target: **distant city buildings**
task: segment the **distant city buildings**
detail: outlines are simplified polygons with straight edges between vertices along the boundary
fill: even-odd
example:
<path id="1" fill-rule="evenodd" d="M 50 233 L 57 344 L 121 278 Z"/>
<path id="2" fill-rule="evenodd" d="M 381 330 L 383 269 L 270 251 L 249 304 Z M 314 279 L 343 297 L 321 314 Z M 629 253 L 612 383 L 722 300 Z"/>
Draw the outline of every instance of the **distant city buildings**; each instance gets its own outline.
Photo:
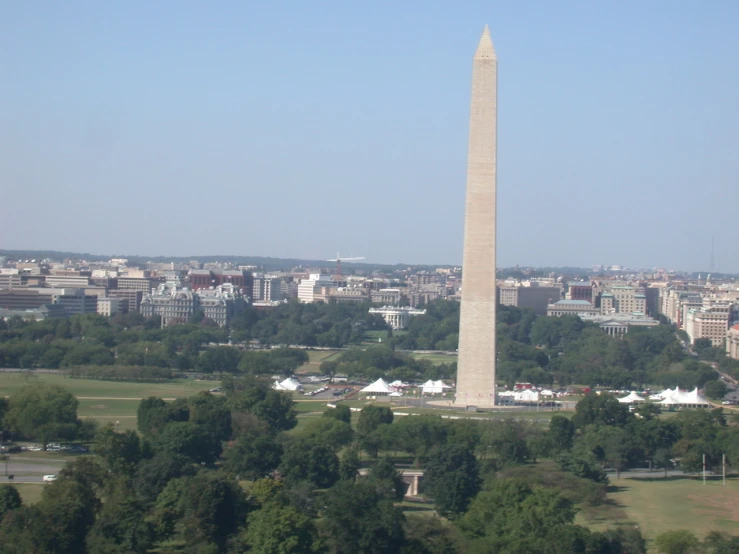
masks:
<path id="1" fill-rule="evenodd" d="M 140 307 L 141 314 L 146 317 L 160 316 L 161 320 L 161 326 L 165 327 L 174 323 L 184 323 L 190 321 L 198 312 L 202 312 L 203 317 L 211 320 L 220 326 L 225 326 L 234 314 L 242 310 L 246 304 L 238 287 L 234 285 L 227 284 L 219 286 L 214 289 L 203 289 L 195 291 L 188 289 L 184 289 L 169 285 L 160 285 L 156 291 L 146 295 L 142 299 Z"/>
<path id="2" fill-rule="evenodd" d="M 548 306 L 561 300 L 562 296 L 562 285 L 556 283 L 552 280 L 531 280 L 522 282 L 516 281 L 508 281 L 498 286 L 499 304 L 502 305 L 513 306 L 521 308 L 530 308 L 535 311 L 538 315 L 546 315 Z"/>

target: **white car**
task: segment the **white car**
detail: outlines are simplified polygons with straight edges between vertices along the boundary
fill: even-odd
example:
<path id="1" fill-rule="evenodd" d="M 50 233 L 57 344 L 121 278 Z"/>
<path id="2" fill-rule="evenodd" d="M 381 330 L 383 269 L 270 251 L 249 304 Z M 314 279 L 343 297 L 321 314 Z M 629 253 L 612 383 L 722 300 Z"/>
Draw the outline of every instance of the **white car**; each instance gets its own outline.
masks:
<path id="1" fill-rule="evenodd" d="M 43 482 L 52 482 L 56 480 L 57 479 L 57 475 L 50 474 L 52 475 L 44 475 L 43 478 Z"/>

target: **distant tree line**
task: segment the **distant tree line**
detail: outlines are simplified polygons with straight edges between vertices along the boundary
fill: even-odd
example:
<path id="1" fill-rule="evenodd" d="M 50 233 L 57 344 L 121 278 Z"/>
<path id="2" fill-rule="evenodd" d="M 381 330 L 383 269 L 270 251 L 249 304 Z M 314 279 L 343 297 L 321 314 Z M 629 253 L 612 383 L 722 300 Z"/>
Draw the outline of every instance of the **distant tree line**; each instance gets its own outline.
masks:
<path id="1" fill-rule="evenodd" d="M 307 305 L 292 301 L 265 312 L 250 308 L 236 317 L 229 328 L 218 328 L 206 320 L 160 328 L 157 319 L 146 319 L 135 313 L 106 318 L 94 314 L 29 323 L 16 318 L 0 323 L 0 367 L 42 368 L 75 368 L 74 375 L 107 378 L 146 378 L 147 373 L 130 369 L 140 366 L 167 369 L 172 373 L 194 370 L 208 373 L 289 374 L 307 360 L 306 353 L 289 345 L 332 347 L 358 346 L 321 365 L 324 373 L 370 378 L 383 376 L 393 379 L 453 379 L 456 371 L 455 363 L 437 365 L 414 359 L 399 351 L 436 349 L 454 351 L 458 346 L 459 302 L 440 300 L 426 304 L 427 314 L 413 318 L 407 331 L 392 333 L 380 316 L 368 314 L 369 304 L 316 303 Z M 498 380 L 511 384 L 522 381 L 544 386 L 573 384 L 619 388 L 652 386 L 689 388 L 704 387 L 709 395 L 718 399 L 726 392 L 714 368 L 739 378 L 739 362 L 704 340 L 695 341 L 695 356 L 683 348 L 673 327 L 632 328 L 622 339 L 605 334 L 596 324 L 586 323 L 576 316 L 542 317 L 529 310 L 500 305 L 497 315 Z M 367 331 L 387 330 L 386 342 L 365 349 L 361 344 Z M 242 348 L 249 340 L 274 347 L 270 350 L 255 351 Z M 151 379 L 165 378 L 167 371 L 148 371 Z M 112 367 L 120 367 L 117 377 Z"/>
<path id="2" fill-rule="evenodd" d="M 714 468 L 723 452 L 734 467 L 739 467 L 739 427 L 728 425 L 722 410 L 685 411 L 664 420 L 648 405 L 635 414 L 611 396 L 590 394 L 579 403 L 572 419 L 556 414 L 548 426 L 521 420 L 447 420 L 435 415 L 397 417 L 387 406 L 369 405 L 356 414 L 342 403 L 299 427 L 293 399 L 250 377 L 227 377 L 223 383 L 223 396 L 204 392 L 168 403 L 156 396 L 141 400 L 137 415 L 138 432 L 80 423 L 75 399 L 64 388 L 39 384 L 25 387 L 0 404 L 3 425 L 14 437 L 47 441 L 88 436 L 93 454 L 75 458 L 62 470 L 57 481 L 44 486 L 40 502 L 25 506 L 13 485 L 0 485 L 0 544 L 5 554 L 82 554 L 166 552 L 217 553 L 328 553 L 391 554 L 520 553 L 645 554 L 646 544 L 638 529 L 613 528 L 598 533 L 575 523 L 575 511 L 599 505 L 606 499 L 606 470 L 621 471 L 650 459 L 656 468 L 669 469 L 675 459 L 686 472 L 696 471 L 703 453 Z M 398 504 L 406 489 L 396 465 L 402 462 L 425 470 L 422 492 L 432 500 L 441 518 L 404 512 Z M 714 532 L 701 542 L 688 532 L 672 532 L 656 538 L 665 553 L 686 543 L 696 551 L 714 554 L 731 553 L 739 539 Z"/>

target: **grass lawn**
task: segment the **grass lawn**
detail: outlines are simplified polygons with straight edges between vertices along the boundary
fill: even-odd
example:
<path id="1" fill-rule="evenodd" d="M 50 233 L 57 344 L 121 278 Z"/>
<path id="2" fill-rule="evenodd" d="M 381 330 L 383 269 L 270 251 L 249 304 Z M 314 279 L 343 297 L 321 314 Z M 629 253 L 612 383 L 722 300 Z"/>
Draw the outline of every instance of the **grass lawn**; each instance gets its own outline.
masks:
<path id="1" fill-rule="evenodd" d="M 320 374 L 320 366 L 322 362 L 338 357 L 341 353 L 341 351 L 333 350 L 307 350 L 309 361 L 298 368 L 295 373 L 298 374 L 308 374 L 312 373 L 316 374 Z"/>
<path id="2" fill-rule="evenodd" d="M 444 364 L 457 363 L 457 354 L 455 353 L 444 354 L 432 353 L 410 353 L 410 356 L 417 360 L 427 360 L 431 362 L 435 365 Z"/>
<path id="3" fill-rule="evenodd" d="M 44 485 L 43 483 L 28 483 L 26 484 L 16 484 L 12 485 L 17 489 L 25 505 L 33 504 L 40 501 Z"/>
<path id="4" fill-rule="evenodd" d="M 106 416 L 110 417 L 131 416 L 135 416 L 140 402 L 140 400 L 123 400 L 119 399 L 113 400 L 99 400 L 84 399 L 79 400 L 78 415 L 82 417 L 96 417 Z"/>
<path id="5" fill-rule="evenodd" d="M 300 413 L 317 412 L 323 413 L 327 408 L 326 404 L 326 400 L 307 401 L 303 400 L 304 401 L 295 401 L 295 408 L 296 412 Z"/>
<path id="6" fill-rule="evenodd" d="M 72 379 L 62 375 L 26 373 L 0 373 L 0 396 L 8 396 L 27 384 L 42 383 L 61 385 L 78 397 L 99 398 L 128 398 L 139 399 L 151 396 L 157 396 L 165 398 L 171 398 L 191 396 L 202 390 L 208 390 L 219 385 L 217 381 L 174 380 L 166 382 L 126 382 L 84 379 Z"/>
<path id="7" fill-rule="evenodd" d="M 665 531 L 687 529 L 702 538 L 710 531 L 715 530 L 739 535 L 739 478 L 727 479 L 727 485 L 723 487 L 720 480 L 708 481 L 704 486 L 699 478 L 654 478 L 646 479 L 612 479 L 607 504 L 578 515 L 578 522 L 599 530 L 616 525 L 638 525 L 646 538 L 651 540 Z"/>

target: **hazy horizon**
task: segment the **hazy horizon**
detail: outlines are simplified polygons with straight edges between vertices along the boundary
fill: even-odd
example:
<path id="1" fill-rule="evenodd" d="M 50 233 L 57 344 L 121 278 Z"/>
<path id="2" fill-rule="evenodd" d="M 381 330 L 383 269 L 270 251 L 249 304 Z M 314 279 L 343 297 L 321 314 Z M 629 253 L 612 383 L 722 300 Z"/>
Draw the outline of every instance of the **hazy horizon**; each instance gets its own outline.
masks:
<path id="1" fill-rule="evenodd" d="M 108 3 L 5 3 L 0 28 L 0 163 L 3 187 L 0 211 L 5 227 L 0 248 L 178 256 L 217 250 L 232 255 L 323 260 L 336 256 L 364 256 L 369 263 L 461 265 L 469 98 L 472 56 L 484 24 L 488 23 L 499 59 L 498 266 L 587 267 L 597 264 L 696 271 L 708 271 L 713 235 L 716 270 L 739 272 L 739 263 L 732 235 L 739 198 L 739 75 L 734 69 L 739 53 L 739 3 L 719 0 L 706 6 L 684 1 L 622 2 L 617 5 L 535 2 L 495 6 L 472 0 L 462 10 L 444 2 L 373 3 L 371 7 L 336 2 L 263 4 L 231 2 L 209 5 L 188 1 Z"/>

